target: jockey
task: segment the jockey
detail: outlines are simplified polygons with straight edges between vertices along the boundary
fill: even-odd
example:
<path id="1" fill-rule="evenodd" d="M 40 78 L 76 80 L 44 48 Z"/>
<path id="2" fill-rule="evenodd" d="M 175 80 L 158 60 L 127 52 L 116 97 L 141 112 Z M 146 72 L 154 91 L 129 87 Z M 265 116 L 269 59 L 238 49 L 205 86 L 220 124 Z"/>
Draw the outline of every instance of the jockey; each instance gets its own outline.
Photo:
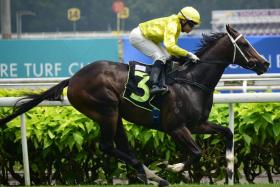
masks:
<path id="1" fill-rule="evenodd" d="M 172 15 L 168 17 L 164 17 L 155 19 L 141 23 L 135 28 L 131 32 L 129 36 L 129 40 L 132 45 L 146 55 L 152 58 L 154 62 L 152 67 L 151 76 L 151 80 L 153 85 L 151 91 L 151 95 L 159 93 L 168 90 L 163 85 L 159 83 L 159 77 L 162 68 L 168 58 L 172 55 L 178 57 L 185 57 L 195 62 L 200 59 L 196 55 L 182 48 L 177 45 L 178 38 L 181 32 L 188 33 L 192 31 L 193 27 L 200 24 L 200 14 L 195 8 L 188 6 L 181 9 L 177 15 Z M 160 44 L 163 43 L 164 47 Z"/>

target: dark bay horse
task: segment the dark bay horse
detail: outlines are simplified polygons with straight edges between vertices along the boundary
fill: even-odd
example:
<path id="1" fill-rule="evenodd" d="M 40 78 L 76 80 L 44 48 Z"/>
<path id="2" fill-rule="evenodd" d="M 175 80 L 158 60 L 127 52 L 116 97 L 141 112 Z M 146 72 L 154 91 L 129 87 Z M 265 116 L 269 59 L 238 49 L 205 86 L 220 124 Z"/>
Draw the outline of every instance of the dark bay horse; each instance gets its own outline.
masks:
<path id="1" fill-rule="evenodd" d="M 213 91 L 221 77 L 226 67 L 230 64 L 238 64 L 244 68 L 253 70 L 258 74 L 262 74 L 267 71 L 269 64 L 250 44 L 245 38 L 227 24 L 226 29 L 227 33 L 218 33 L 208 36 L 205 35 L 201 42 L 201 47 L 196 53 L 202 61 L 196 64 L 192 64 L 178 75 L 180 79 L 172 85 L 168 85 L 169 92 L 162 96 L 162 101 L 160 105 L 161 116 L 160 123 L 162 131 L 169 134 L 177 144 L 182 145 L 190 156 L 185 162 L 167 166 L 170 170 L 178 172 L 184 170 L 192 161 L 198 161 L 201 155 L 201 150 L 191 136 L 192 133 L 201 134 L 222 134 L 225 140 L 227 151 L 231 151 L 233 143 L 233 135 L 230 129 L 209 122 L 208 119 L 213 103 Z M 70 78 L 61 82 L 43 93 L 29 96 L 29 100 L 18 105 L 12 114 L 0 120 L 0 124 L 3 125 L 16 117 L 34 107 L 44 100 L 58 100 L 61 96 L 63 89 L 68 86 L 68 90 L 67 95 L 71 105 L 79 111 L 100 124 L 101 134 L 100 144 L 102 151 L 109 155 L 117 158 L 134 167 L 139 172 L 139 177 L 146 181 L 147 178 L 156 180 L 162 185 L 168 185 L 167 181 L 151 175 L 148 169 L 141 163 L 136 158 L 129 147 L 128 140 L 122 122 L 122 118 L 148 128 L 155 128 L 153 125 L 153 115 L 148 111 L 137 107 L 126 100 L 122 97 L 127 79 L 128 73 L 128 65 L 106 61 L 98 61 L 83 68 Z M 232 162 L 234 156 L 232 155 L 226 159 Z"/>

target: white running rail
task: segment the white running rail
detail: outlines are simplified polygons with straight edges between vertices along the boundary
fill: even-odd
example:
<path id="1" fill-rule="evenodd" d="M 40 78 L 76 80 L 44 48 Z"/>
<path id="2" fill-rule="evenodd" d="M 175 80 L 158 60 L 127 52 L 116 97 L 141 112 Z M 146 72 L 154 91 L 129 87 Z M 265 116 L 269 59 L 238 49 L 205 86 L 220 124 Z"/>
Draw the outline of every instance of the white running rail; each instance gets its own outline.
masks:
<path id="1" fill-rule="evenodd" d="M 272 102 L 280 102 L 280 93 L 239 93 L 235 94 L 214 94 L 214 103 L 228 103 L 229 105 L 229 127 L 231 130 L 233 134 L 234 132 L 234 112 L 233 108 L 234 103 L 249 103 Z M 21 117 L 21 126 L 22 142 L 24 170 L 25 183 L 26 185 L 30 185 L 29 165 L 28 154 L 28 149 L 27 147 L 25 121 L 24 114 L 22 114 Z M 15 102 L 21 97 L 3 97 L 1 98 L 0 99 L 0 107 L 9 107 L 14 106 Z M 38 105 L 40 106 L 66 106 L 71 105 L 66 97 L 62 102 L 58 101 L 43 101 L 43 102 Z M 232 162 L 226 167 L 233 169 L 234 167 L 234 162 Z M 234 181 L 233 180 L 229 180 L 229 184 L 233 185 Z M 232 153 L 234 156 L 234 148 L 233 146 L 231 155 Z M 234 179 L 234 177 L 231 178 Z"/>

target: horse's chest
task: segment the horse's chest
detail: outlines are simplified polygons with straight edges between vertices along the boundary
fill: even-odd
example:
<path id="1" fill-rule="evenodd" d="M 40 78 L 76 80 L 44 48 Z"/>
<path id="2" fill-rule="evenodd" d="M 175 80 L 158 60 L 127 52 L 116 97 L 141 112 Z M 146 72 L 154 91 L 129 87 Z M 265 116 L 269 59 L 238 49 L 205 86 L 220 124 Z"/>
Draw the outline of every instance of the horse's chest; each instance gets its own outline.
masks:
<path id="1" fill-rule="evenodd" d="M 209 105 L 207 100 L 205 100 L 205 98 L 191 95 L 193 96 L 183 97 L 177 97 L 174 102 L 173 105 L 174 119 L 176 119 L 176 121 L 181 122 L 188 124 L 195 124 L 208 118 L 210 111 Z"/>

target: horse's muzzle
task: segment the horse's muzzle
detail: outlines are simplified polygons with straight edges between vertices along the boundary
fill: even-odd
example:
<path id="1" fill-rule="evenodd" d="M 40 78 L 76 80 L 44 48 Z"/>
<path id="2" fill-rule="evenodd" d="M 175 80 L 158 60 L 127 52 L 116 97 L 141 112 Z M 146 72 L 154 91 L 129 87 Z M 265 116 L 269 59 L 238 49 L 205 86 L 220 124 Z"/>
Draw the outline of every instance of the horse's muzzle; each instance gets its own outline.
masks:
<path id="1" fill-rule="evenodd" d="M 265 61 L 260 61 L 262 62 L 258 61 L 249 61 L 250 64 L 255 64 L 255 67 L 254 68 L 257 74 L 260 75 L 267 72 L 269 68 L 270 64 L 269 62 Z"/>

